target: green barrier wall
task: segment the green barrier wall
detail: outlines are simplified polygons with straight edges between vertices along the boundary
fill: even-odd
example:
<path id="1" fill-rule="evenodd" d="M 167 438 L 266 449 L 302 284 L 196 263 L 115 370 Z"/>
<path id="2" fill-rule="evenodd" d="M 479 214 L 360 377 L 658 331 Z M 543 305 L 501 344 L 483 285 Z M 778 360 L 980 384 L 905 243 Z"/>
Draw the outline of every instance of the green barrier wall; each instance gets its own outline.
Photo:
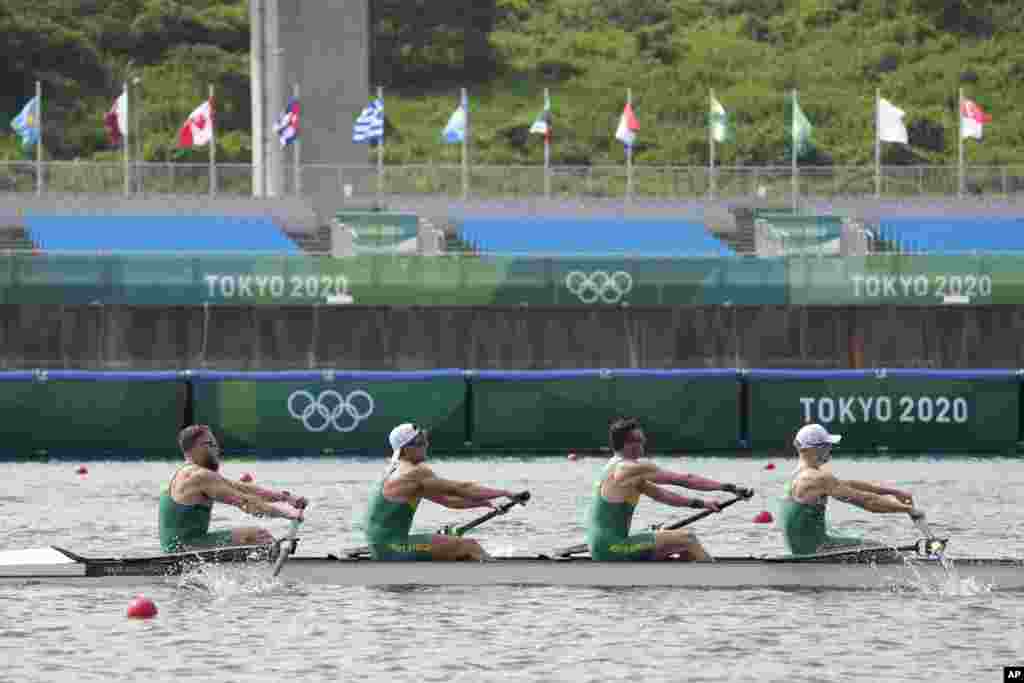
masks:
<path id="1" fill-rule="evenodd" d="M 519 305 L 581 307 L 597 306 L 776 305 L 975 305 L 1024 303 L 1024 255 L 946 255 L 839 257 L 797 256 L 770 259 L 738 258 L 562 257 L 363 255 L 342 259 L 320 256 L 221 254 L 184 255 L 164 254 L 96 255 L 84 254 L 0 255 L 0 304 L 78 304 L 89 303 L 160 305 L 205 304 L 303 304 L 332 302 L 358 305 L 425 306 Z"/>
<path id="2" fill-rule="evenodd" d="M 628 370 L 596 371 L 582 370 L 545 372 L 480 372 L 471 374 L 472 396 L 472 441 L 475 448 L 488 451 L 544 452 L 574 450 L 594 450 L 608 446 L 607 422 L 615 416 L 626 414 L 641 418 L 649 440 L 649 448 L 659 452 L 728 450 L 737 448 L 739 432 L 739 384 L 735 370 Z"/>
<path id="3" fill-rule="evenodd" d="M 750 445 L 755 451 L 769 449 L 791 450 L 792 439 L 802 423 L 818 422 L 843 436 L 842 449 L 851 452 L 871 452 L 879 449 L 916 454 L 931 452 L 991 453 L 1013 450 L 1020 436 L 1020 385 L 1016 371 L 947 371 L 925 370 L 854 371 L 751 371 L 744 374 L 749 387 L 748 413 Z"/>
<path id="4" fill-rule="evenodd" d="M 129 458 L 139 456 L 174 456 L 178 452 L 176 437 L 185 420 L 187 386 L 177 372 L 153 372 L 113 373 L 66 371 L 0 373 L 0 404 L 2 408 L 4 436 L 0 450 L 4 457 L 17 460 L 52 456 Z"/>
<path id="5" fill-rule="evenodd" d="M 393 427 L 402 422 L 415 422 L 430 428 L 432 446 L 443 452 L 463 449 L 466 432 L 466 384 L 461 370 L 425 372 L 277 372 L 255 373 L 198 372 L 193 374 L 193 402 L 194 422 L 212 425 L 222 436 L 225 449 L 265 456 L 288 454 L 368 452 L 372 454 L 389 455 L 388 435 Z"/>

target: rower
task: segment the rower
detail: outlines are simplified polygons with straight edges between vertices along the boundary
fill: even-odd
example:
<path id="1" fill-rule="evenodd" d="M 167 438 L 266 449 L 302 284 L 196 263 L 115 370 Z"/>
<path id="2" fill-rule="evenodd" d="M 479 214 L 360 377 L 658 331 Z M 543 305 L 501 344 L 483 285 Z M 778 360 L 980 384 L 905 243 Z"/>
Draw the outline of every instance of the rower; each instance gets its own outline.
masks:
<path id="1" fill-rule="evenodd" d="M 819 424 L 806 424 L 796 434 L 794 445 L 799 454 L 799 463 L 793 477 L 786 485 L 784 496 L 780 502 L 780 523 L 787 552 L 796 555 L 804 555 L 854 546 L 878 546 L 882 545 L 856 536 L 831 533 L 826 524 L 826 505 L 830 497 L 875 513 L 907 513 L 915 520 L 923 518 L 924 514 L 914 508 L 912 495 L 903 490 L 878 484 L 854 480 L 841 480 L 821 467 L 831 460 L 832 447 L 841 441 L 841 435 L 831 434 Z"/>
<path id="2" fill-rule="evenodd" d="M 211 532 L 209 528 L 212 508 L 215 501 L 235 506 L 252 515 L 302 520 L 307 501 L 304 497 L 296 497 L 286 491 L 277 492 L 249 484 L 228 480 L 218 472 L 220 465 L 220 447 L 210 428 L 205 425 L 193 425 L 183 428 L 178 436 L 178 443 L 186 461 L 174 474 L 162 490 L 159 505 L 159 523 L 161 548 L 165 552 L 178 552 L 195 549 L 234 545 L 257 545 L 273 543 L 274 539 L 268 530 L 257 527 L 245 527 Z"/>
<path id="3" fill-rule="evenodd" d="M 716 512 L 721 509 L 716 501 L 685 497 L 664 489 L 660 485 L 674 485 L 701 491 L 727 491 L 746 496 L 750 492 L 733 484 L 725 484 L 692 474 L 678 473 L 663 469 L 652 463 L 638 461 L 645 453 L 646 437 L 638 420 L 634 418 L 618 418 L 609 425 L 609 440 L 613 455 L 596 481 L 588 519 L 586 539 L 593 560 L 664 560 L 676 555 L 685 560 L 710 561 L 710 556 L 692 532 L 682 529 L 666 530 L 630 535 L 629 530 L 634 511 L 641 494 L 671 506 L 709 509 Z"/>
<path id="4" fill-rule="evenodd" d="M 515 494 L 507 490 L 485 487 L 473 482 L 453 481 L 440 478 L 425 463 L 429 443 L 427 431 L 412 423 L 404 423 L 394 427 L 389 436 L 392 453 L 391 461 L 382 478 L 374 484 L 369 503 L 366 526 L 366 536 L 371 556 L 376 560 L 398 561 L 419 560 L 482 560 L 490 558 L 476 540 L 442 534 L 410 534 L 413 519 L 421 499 L 425 498 L 451 509 L 464 509 L 481 507 L 494 508 L 490 500 L 501 497 L 512 498 Z"/>

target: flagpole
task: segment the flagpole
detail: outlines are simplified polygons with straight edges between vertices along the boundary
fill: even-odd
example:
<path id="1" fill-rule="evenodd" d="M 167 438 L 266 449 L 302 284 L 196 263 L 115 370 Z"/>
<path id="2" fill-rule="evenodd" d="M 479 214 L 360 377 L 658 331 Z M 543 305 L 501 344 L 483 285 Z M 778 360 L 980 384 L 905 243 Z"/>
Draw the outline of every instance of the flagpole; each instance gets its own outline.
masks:
<path id="1" fill-rule="evenodd" d="M 293 162 L 294 184 L 294 193 L 296 197 L 302 197 L 301 167 L 300 165 L 301 153 L 301 148 L 300 150 L 302 135 L 298 134 L 293 143 Z M 293 86 L 293 95 L 297 104 L 300 100 L 300 87 L 297 81 Z M 301 126 L 301 112 L 300 115 L 300 120 L 298 125 Z"/>
<path id="2" fill-rule="evenodd" d="M 208 89 L 208 99 L 210 111 L 210 126 L 211 134 L 209 154 L 209 170 L 210 186 L 209 191 L 211 196 L 216 196 L 217 189 L 216 166 L 216 120 L 214 98 L 214 86 L 211 82 Z"/>
<path id="3" fill-rule="evenodd" d="M 797 163 L 796 117 L 797 105 L 797 92 L 795 88 L 792 91 L 791 114 L 792 119 L 790 132 L 792 157 L 791 162 L 792 194 L 792 207 L 795 213 L 797 209 L 797 201 L 798 183 L 797 174 L 798 170 Z"/>
<path id="4" fill-rule="evenodd" d="M 875 194 L 876 198 L 880 198 L 881 186 L 881 180 L 880 157 L 881 150 L 880 131 L 880 88 L 876 88 L 876 98 L 875 103 L 876 107 L 875 124 Z"/>
<path id="5" fill-rule="evenodd" d="M 124 170 L 124 191 L 126 197 L 131 196 L 131 173 L 130 158 L 129 139 L 131 127 L 130 122 L 131 110 L 129 99 L 129 83 L 126 77 L 123 86 L 123 92 L 125 100 L 125 121 L 124 119 L 125 130 L 121 131 L 122 139 Z M 115 105 L 115 116 L 116 114 L 116 103 Z"/>
<path id="6" fill-rule="evenodd" d="M 37 110 L 38 118 L 37 124 L 38 126 L 38 138 L 36 146 L 36 195 L 41 197 L 42 191 L 42 158 L 43 136 L 43 115 L 41 83 L 38 79 L 36 85 Z"/>
<path id="7" fill-rule="evenodd" d="M 633 182 L 632 173 L 632 144 L 628 144 L 626 148 L 627 174 L 627 184 L 626 199 L 627 203 L 631 203 L 632 199 L 632 186 Z M 627 88 L 627 106 L 631 107 L 631 88 Z M 627 130 L 628 128 L 628 121 L 627 123 Z"/>
<path id="8" fill-rule="evenodd" d="M 468 100 L 466 88 L 461 88 L 461 103 L 464 108 L 465 122 L 465 130 L 462 142 L 462 197 L 464 201 L 468 199 L 469 188 L 468 167 L 468 143 L 471 129 L 469 113 Z"/>
<path id="9" fill-rule="evenodd" d="M 714 124 L 711 113 L 708 118 L 709 161 L 709 198 L 713 200 L 715 196 L 715 173 L 714 169 L 715 159 L 714 130 Z M 713 88 L 709 90 L 709 113 L 713 112 L 714 93 Z"/>
<path id="10" fill-rule="evenodd" d="M 962 112 L 963 102 L 963 90 L 961 87 L 958 92 L 958 99 L 956 113 L 958 124 L 958 197 L 962 198 L 964 191 L 965 180 L 964 173 L 964 155 L 963 116 Z"/>
<path id="11" fill-rule="evenodd" d="M 549 89 L 546 87 L 544 92 L 545 98 L 545 105 L 546 113 L 548 117 L 547 126 L 544 137 L 544 170 L 545 192 L 545 198 L 550 199 L 551 188 L 550 167 L 550 157 L 551 115 L 549 106 L 550 100 L 549 93 Z"/>
<path id="12" fill-rule="evenodd" d="M 384 171 L 384 121 L 382 121 L 381 137 L 377 140 L 377 206 L 381 205 L 384 186 L 384 179 L 383 175 Z M 377 98 L 383 109 L 383 86 L 377 86 Z M 382 112 L 382 120 L 385 115 Z"/>

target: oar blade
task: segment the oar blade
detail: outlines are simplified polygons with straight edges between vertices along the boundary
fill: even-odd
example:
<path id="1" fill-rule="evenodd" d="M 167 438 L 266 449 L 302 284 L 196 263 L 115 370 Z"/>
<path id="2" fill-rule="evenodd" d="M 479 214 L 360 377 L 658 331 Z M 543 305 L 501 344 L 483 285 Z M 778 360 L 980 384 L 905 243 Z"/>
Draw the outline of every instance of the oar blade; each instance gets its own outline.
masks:
<path id="1" fill-rule="evenodd" d="M 288 536 L 282 540 L 272 573 L 272 577 L 277 578 L 285 564 L 289 558 L 294 552 L 296 547 L 296 537 L 299 526 L 302 523 L 298 520 L 292 520 Z"/>

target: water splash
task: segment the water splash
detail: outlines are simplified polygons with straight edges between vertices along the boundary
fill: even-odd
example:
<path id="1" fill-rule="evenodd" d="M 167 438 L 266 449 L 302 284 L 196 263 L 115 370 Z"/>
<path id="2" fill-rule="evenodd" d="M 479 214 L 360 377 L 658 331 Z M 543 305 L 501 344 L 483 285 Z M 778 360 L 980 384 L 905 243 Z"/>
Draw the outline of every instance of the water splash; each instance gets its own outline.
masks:
<path id="1" fill-rule="evenodd" d="M 263 564 L 249 565 L 242 564 L 238 565 L 203 563 L 186 570 L 178 578 L 179 589 L 202 591 L 217 601 L 230 599 L 242 595 L 250 595 L 273 594 L 292 591 L 289 585 L 280 579 L 272 576 L 268 565 Z"/>

